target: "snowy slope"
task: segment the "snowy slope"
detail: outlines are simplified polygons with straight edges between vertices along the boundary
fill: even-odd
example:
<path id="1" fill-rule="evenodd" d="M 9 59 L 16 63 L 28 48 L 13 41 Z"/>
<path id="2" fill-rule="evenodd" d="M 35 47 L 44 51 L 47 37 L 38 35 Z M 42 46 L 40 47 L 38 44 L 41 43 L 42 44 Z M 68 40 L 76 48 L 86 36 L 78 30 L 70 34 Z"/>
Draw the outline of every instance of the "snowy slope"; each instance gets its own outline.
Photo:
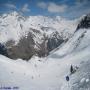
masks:
<path id="1" fill-rule="evenodd" d="M 20 59 L 15 61 L 9 59 L 3 56 L 0 56 L 0 81 L 2 85 L 3 86 L 7 86 L 5 87 L 11 86 L 15 86 L 19 87 L 19 90 L 90 90 L 90 69 L 89 71 L 90 65 L 90 41 L 90 29 L 81 29 L 76 32 L 75 32 L 73 37 L 70 38 L 68 42 L 67 42 L 61 47 L 56 51 L 54 52 L 49 56 L 45 58 L 42 58 L 34 57 L 28 62 L 21 60 Z M 71 75 L 70 74 L 70 68 L 71 64 L 79 67 L 75 73 Z M 70 80 L 68 83 L 65 79 L 66 75 L 68 75 L 70 76 Z"/>

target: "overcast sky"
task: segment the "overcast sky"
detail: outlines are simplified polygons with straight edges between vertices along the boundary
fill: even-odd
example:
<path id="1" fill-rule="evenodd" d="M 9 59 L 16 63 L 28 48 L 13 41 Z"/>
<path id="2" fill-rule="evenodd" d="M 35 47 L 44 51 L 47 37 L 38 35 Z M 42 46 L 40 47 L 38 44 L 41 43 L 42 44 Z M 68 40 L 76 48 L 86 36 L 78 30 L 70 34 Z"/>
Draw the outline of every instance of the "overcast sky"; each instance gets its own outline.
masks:
<path id="1" fill-rule="evenodd" d="M 0 0 L 0 13 L 5 13 L 9 12 L 16 11 L 20 12 L 27 16 L 30 15 L 39 15 L 50 16 L 54 16 L 59 15 L 63 17 L 73 19 L 73 18 L 77 18 L 83 15 L 84 14 L 90 13 L 90 0 Z"/>

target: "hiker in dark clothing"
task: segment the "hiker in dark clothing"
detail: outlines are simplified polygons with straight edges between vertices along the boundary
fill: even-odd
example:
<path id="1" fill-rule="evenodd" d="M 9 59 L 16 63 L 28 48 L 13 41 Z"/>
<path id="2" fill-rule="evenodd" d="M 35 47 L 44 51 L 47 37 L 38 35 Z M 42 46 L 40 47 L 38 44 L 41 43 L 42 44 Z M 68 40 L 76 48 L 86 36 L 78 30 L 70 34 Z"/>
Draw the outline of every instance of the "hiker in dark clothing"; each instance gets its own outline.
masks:
<path id="1" fill-rule="evenodd" d="M 76 72 L 78 68 L 79 69 L 80 68 L 76 66 L 72 66 L 71 64 L 70 70 L 70 74 L 72 74 Z"/>
<path id="2" fill-rule="evenodd" d="M 71 74 L 74 73 L 74 69 L 72 65 L 71 64 L 70 71 Z"/>

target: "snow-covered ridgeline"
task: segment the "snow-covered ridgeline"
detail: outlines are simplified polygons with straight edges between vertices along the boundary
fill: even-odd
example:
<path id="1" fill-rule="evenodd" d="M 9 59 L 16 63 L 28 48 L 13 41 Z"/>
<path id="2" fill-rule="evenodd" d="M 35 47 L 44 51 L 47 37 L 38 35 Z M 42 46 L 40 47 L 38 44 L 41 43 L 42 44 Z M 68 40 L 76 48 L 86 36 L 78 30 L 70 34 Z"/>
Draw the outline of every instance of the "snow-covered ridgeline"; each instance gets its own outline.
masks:
<path id="1" fill-rule="evenodd" d="M 3 14 L 0 18 L 0 42 L 3 43 L 1 42 L 6 42 L 10 40 L 15 40 L 16 42 L 17 43 L 20 39 L 22 36 L 27 36 L 28 32 L 32 32 L 32 29 L 38 30 L 40 32 L 39 34 L 34 32 L 33 34 L 37 37 L 40 37 L 37 39 L 38 38 L 34 38 L 36 42 L 37 41 L 40 41 L 44 33 L 45 34 L 48 36 L 49 36 L 54 32 L 58 31 L 60 34 L 64 34 L 61 36 L 65 37 L 69 37 L 69 34 L 66 33 L 68 33 L 72 34 L 75 30 L 77 26 L 78 22 L 78 20 L 68 20 L 64 19 L 59 16 L 57 16 L 53 18 L 42 16 L 33 16 L 25 17 L 16 12 L 14 12 L 7 14 Z M 42 28 L 49 28 L 48 30 L 44 29 L 46 30 L 42 30 Z"/>

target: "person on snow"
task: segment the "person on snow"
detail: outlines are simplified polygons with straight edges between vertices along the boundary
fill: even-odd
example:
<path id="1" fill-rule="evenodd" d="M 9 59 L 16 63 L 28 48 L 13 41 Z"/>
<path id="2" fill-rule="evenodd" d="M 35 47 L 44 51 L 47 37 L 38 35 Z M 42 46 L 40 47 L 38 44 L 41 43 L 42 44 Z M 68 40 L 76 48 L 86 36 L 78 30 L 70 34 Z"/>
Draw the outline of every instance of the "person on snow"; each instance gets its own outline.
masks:
<path id="1" fill-rule="evenodd" d="M 76 72 L 76 70 L 80 67 L 74 66 L 71 65 L 70 68 L 70 74 L 72 74 Z"/>
<path id="2" fill-rule="evenodd" d="M 74 69 L 72 65 L 70 67 L 70 72 L 71 74 L 74 73 Z"/>

